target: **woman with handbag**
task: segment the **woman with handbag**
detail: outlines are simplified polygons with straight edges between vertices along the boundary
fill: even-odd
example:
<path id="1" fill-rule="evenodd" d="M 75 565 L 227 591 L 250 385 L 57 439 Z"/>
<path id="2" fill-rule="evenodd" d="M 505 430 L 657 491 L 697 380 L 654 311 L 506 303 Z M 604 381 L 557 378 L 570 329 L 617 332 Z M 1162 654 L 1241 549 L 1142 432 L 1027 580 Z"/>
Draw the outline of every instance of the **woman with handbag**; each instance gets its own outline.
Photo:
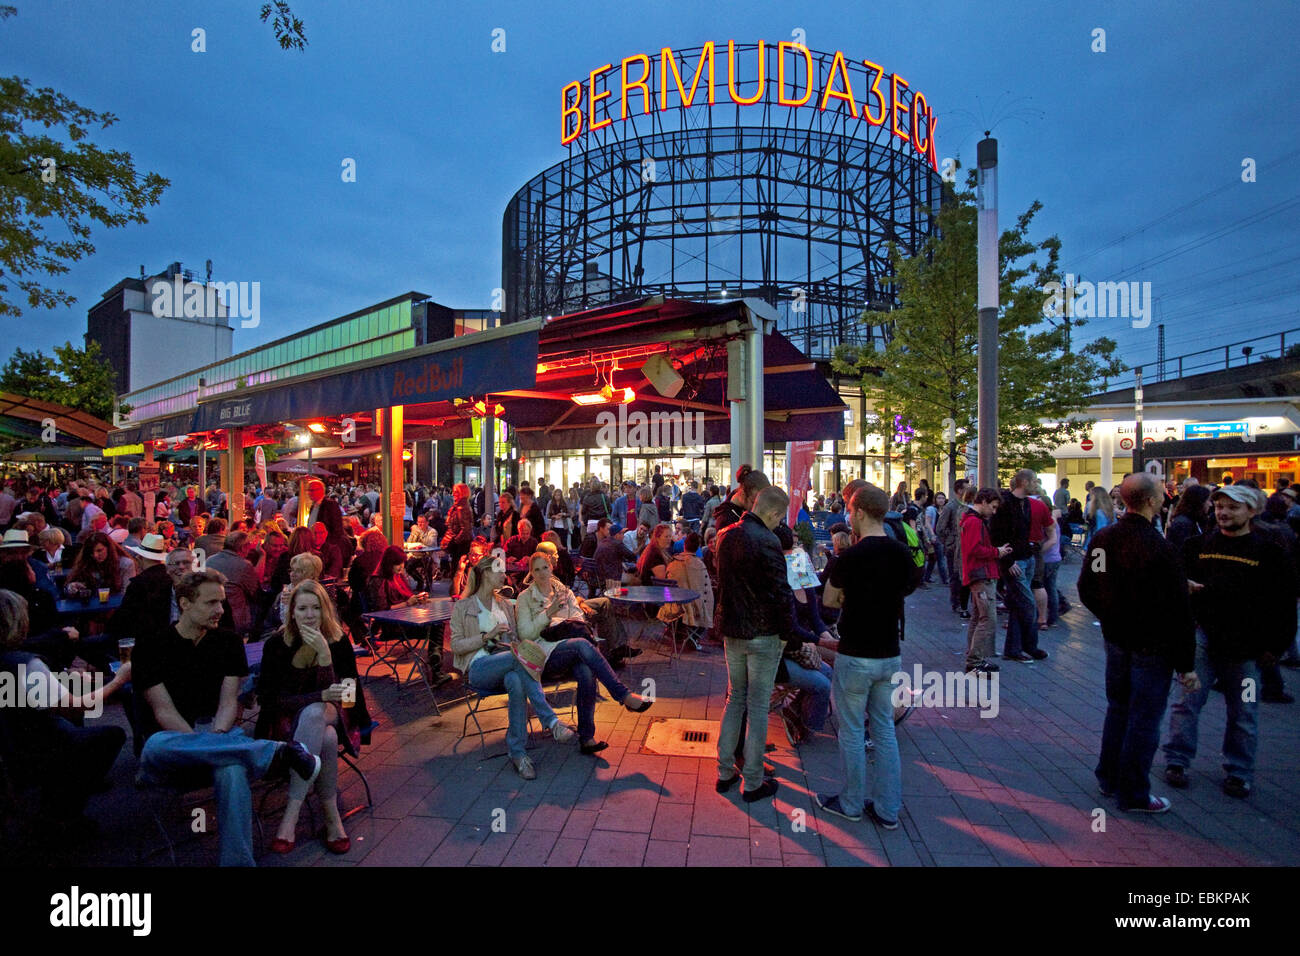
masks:
<path id="1" fill-rule="evenodd" d="M 505 581 L 505 569 L 499 558 L 486 553 L 469 570 L 466 593 L 453 607 L 450 623 L 452 650 L 455 668 L 465 675 L 469 687 L 480 695 L 506 693 L 508 697 L 508 724 L 506 738 L 508 753 L 519 775 L 526 780 L 536 779 L 536 772 L 526 752 L 528 725 L 526 704 L 531 703 L 535 713 L 557 742 L 569 742 L 574 736 L 574 730 L 560 721 L 547 700 L 541 684 L 524 667 L 512 652 L 510 645 L 516 634 L 515 607 L 497 593 Z"/>
<path id="2" fill-rule="evenodd" d="M 519 598 L 516 606 L 517 632 L 521 643 L 532 645 L 528 650 L 537 680 L 546 681 L 570 676 L 577 681 L 578 732 L 582 754 L 594 754 L 607 748 L 608 744 L 595 738 L 594 714 L 597 680 L 614 700 L 632 712 L 645 712 L 653 702 L 632 692 L 620 682 L 609 664 L 590 640 L 582 602 L 572 591 L 554 578 L 549 556 L 540 550 L 529 559 L 528 587 Z"/>

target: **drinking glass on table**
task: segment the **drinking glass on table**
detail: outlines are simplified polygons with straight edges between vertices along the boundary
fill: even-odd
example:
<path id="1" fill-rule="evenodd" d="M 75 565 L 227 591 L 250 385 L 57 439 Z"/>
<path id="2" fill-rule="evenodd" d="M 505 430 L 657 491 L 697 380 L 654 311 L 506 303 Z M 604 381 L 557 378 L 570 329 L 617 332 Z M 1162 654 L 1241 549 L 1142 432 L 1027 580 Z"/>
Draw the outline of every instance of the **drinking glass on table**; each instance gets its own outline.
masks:
<path id="1" fill-rule="evenodd" d="M 108 603 L 110 596 L 110 588 L 106 587 L 102 587 L 98 589 L 98 598 L 100 603 Z"/>

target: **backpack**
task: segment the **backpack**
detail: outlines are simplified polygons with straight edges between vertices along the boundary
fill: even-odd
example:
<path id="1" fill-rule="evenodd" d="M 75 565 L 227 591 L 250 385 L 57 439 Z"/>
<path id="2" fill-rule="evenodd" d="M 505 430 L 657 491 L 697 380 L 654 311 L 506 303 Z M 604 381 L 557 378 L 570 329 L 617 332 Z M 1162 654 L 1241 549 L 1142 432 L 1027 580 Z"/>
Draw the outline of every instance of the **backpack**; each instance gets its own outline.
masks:
<path id="1" fill-rule="evenodd" d="M 902 519 L 901 515 L 891 512 L 886 515 L 884 521 L 886 532 L 892 537 L 908 547 L 913 563 L 912 579 L 914 588 L 919 583 L 923 575 L 926 562 L 926 554 L 916 530 Z"/>

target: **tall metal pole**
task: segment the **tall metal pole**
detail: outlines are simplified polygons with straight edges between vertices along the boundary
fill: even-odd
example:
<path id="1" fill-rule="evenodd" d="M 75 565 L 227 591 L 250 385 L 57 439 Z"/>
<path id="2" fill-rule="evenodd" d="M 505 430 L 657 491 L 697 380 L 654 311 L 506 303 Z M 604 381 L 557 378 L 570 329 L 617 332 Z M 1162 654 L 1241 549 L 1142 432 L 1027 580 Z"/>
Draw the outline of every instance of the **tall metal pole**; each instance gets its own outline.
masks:
<path id="1" fill-rule="evenodd" d="M 981 488 L 997 488 L 998 390 L 998 325 L 999 291 L 997 157 L 997 140 L 986 138 L 977 145 L 978 177 L 977 193 L 978 277 L 978 482 Z"/>
<path id="2" fill-rule="evenodd" d="M 1145 468 L 1144 459 L 1143 436 L 1143 391 L 1142 368 L 1138 366 L 1135 370 L 1135 444 L 1132 469 L 1135 472 L 1141 471 Z"/>
<path id="3" fill-rule="evenodd" d="M 494 515 L 495 503 L 494 497 L 495 459 L 495 432 L 496 424 L 494 404 L 489 395 L 484 397 L 485 412 L 480 424 L 481 433 L 480 462 L 481 481 L 484 492 L 484 511 L 483 518 L 489 519 Z"/>

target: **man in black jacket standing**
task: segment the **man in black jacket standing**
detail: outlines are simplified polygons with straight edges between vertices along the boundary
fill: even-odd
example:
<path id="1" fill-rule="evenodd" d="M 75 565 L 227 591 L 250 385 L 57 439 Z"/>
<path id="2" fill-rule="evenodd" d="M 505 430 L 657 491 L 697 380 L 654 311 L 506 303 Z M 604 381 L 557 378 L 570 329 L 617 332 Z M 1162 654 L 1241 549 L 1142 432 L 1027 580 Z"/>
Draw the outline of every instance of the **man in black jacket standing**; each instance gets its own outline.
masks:
<path id="1" fill-rule="evenodd" d="M 1222 678 L 1228 718 L 1223 745 L 1226 794 L 1239 799 L 1250 796 L 1257 745 L 1257 699 L 1260 692 L 1261 666 L 1274 662 L 1289 646 L 1296 632 L 1297 577 L 1291 559 L 1276 541 L 1253 532 L 1251 518 L 1264 507 L 1264 493 L 1243 484 L 1223 486 L 1211 495 L 1217 527 L 1213 533 L 1185 542 L 1183 558 L 1192 597 L 1192 608 L 1198 627 L 1195 665 L 1201 689 L 1187 692 L 1172 708 L 1169 739 L 1163 747 L 1167 762 L 1166 782 L 1179 789 L 1188 785 L 1186 770 L 1196 753 L 1199 713 L 1216 681 Z"/>
<path id="2" fill-rule="evenodd" d="M 1004 659 L 1025 663 L 1046 659 L 1049 654 L 1038 647 L 1037 604 L 1031 587 L 1039 544 L 1030 541 L 1033 508 L 1029 492 L 1037 477 L 1032 469 L 1021 469 L 1015 473 L 1010 491 L 1003 491 L 1001 504 L 988 523 L 993 546 L 1011 545 L 1012 552 L 1001 560 L 1001 570 L 1006 589 L 1006 602 L 1009 614 L 1009 624 L 1004 645 Z"/>
<path id="3" fill-rule="evenodd" d="M 792 638 L 797 646 L 791 611 L 793 596 L 787 580 L 786 562 L 774 530 L 788 510 L 789 499 L 779 487 L 768 487 L 758 494 L 752 510 L 719 534 L 717 563 L 719 577 L 718 628 L 724 639 L 729 676 L 728 696 L 718 741 L 718 793 L 726 792 L 736 783 L 735 754 L 746 712 L 750 717 L 744 743 L 743 799 L 750 803 L 774 795 L 777 781 L 763 778 L 763 760 L 771 695 L 784 646 Z"/>
<path id="4" fill-rule="evenodd" d="M 1092 537 L 1077 586 L 1083 603 L 1100 619 L 1106 650 L 1105 684 L 1108 704 L 1102 735 L 1100 759 L 1095 771 L 1102 795 L 1117 794 L 1120 808 L 1132 812 L 1164 813 L 1170 808 L 1170 800 L 1150 794 L 1149 772 L 1159 741 L 1159 730 L 1174 672 L 1188 692 L 1200 688 L 1195 669 L 1195 626 L 1187 594 L 1187 586 L 1173 548 L 1151 524 L 1165 500 L 1159 478 L 1145 471 L 1129 475 L 1120 488 L 1127 509 L 1124 515 Z"/>

